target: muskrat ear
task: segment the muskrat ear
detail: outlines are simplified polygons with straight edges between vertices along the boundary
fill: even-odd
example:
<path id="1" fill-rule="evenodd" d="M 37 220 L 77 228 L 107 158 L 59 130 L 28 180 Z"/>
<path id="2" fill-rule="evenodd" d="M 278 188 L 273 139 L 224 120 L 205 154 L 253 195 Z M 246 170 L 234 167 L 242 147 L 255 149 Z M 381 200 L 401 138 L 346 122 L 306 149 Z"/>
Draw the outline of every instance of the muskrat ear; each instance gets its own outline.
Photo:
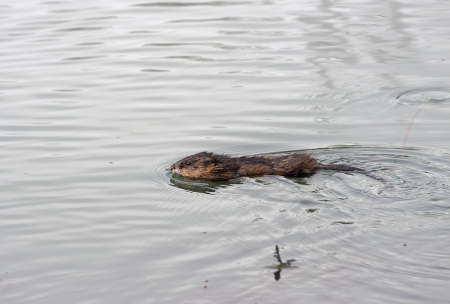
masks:
<path id="1" fill-rule="evenodd" d="M 220 160 L 216 157 L 213 157 L 211 161 L 213 164 L 217 164 L 219 161 Z"/>
<path id="2" fill-rule="evenodd" d="M 209 164 L 213 163 L 213 158 L 209 157 L 207 157 L 201 161 L 203 162 L 201 163 L 205 164 Z"/>

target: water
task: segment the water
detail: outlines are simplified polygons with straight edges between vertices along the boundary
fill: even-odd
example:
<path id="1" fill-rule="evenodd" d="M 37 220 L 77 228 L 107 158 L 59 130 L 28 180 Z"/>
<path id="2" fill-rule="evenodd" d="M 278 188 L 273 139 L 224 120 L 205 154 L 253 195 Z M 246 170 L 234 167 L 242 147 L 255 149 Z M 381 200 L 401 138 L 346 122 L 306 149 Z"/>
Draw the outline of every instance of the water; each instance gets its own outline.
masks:
<path id="1" fill-rule="evenodd" d="M 450 217 L 450 157 L 449 16 L 450 6 L 446 1 L 211 1 L 156 2 L 128 1 L 30 1 L 0 3 L 1 40 L 0 113 L 1 201 L 0 298 L 3 303 L 303 303 L 446 303 L 449 297 L 450 265 L 449 221 Z M 217 183 L 182 180 L 167 172 L 171 164 L 182 157 L 205 150 L 232 155 L 283 154 L 311 149 L 322 163 L 337 163 L 363 168 L 385 178 L 389 186 L 357 173 L 322 171 L 309 178 L 265 177 Z M 279 244 L 282 260 L 296 259 L 292 267 L 282 269 L 276 281 L 273 252 Z M 428 98 L 432 100 L 420 111 L 407 132 L 409 122 Z"/>

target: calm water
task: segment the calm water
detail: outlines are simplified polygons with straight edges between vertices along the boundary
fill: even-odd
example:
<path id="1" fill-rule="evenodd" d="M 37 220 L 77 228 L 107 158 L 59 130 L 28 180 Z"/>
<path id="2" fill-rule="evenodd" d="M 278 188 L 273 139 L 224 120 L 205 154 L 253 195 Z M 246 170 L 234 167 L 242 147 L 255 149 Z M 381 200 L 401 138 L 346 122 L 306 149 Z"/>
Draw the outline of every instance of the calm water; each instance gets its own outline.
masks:
<path id="1" fill-rule="evenodd" d="M 282 1 L 27 1 L 2 1 L 0 8 L 1 40 L 0 111 L 1 202 L 0 209 L 0 302 L 6 303 L 447 303 L 450 295 L 450 58 L 450 3 L 446 1 Z M 322 171 L 309 178 L 264 177 L 217 183 L 193 181 L 170 175 L 169 166 L 181 157 L 205 150 L 237 156 L 269 153 L 279 155 L 310 149 L 321 162 L 357 166 L 384 177 L 389 185 L 356 173 Z M 279 245 L 282 260 L 296 259 L 291 268 L 273 269 L 275 245 Z M 408 123 L 428 98 L 432 98 L 420 112 L 407 134 Z M 405 134 L 409 135 L 405 148 L 401 150 Z"/>

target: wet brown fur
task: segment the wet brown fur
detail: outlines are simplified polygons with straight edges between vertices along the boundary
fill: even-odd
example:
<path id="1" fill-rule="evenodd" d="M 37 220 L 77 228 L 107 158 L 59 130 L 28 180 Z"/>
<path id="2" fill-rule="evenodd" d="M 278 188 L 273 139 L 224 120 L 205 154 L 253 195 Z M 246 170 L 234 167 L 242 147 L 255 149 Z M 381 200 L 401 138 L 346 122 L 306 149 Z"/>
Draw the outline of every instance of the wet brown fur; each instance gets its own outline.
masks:
<path id="1" fill-rule="evenodd" d="M 343 165 L 326 165 L 318 163 L 310 154 L 304 153 L 297 153 L 289 155 L 277 157 L 265 156 L 241 157 L 232 157 L 206 152 L 202 152 L 186 157 L 174 164 L 171 168 L 172 172 L 195 179 L 201 179 L 217 181 L 220 180 L 227 180 L 242 177 L 254 177 L 266 175 L 277 175 L 289 177 L 299 176 L 312 174 L 317 169 L 325 169 L 347 171 L 364 171 L 360 169 Z"/>

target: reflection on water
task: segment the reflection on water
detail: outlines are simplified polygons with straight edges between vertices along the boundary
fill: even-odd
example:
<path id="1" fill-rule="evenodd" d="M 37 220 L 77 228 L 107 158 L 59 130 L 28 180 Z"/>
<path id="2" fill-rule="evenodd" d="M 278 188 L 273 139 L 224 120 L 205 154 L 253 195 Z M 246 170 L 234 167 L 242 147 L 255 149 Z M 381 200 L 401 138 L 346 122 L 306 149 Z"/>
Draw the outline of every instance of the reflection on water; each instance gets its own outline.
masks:
<path id="1" fill-rule="evenodd" d="M 1 202 L 0 303 L 84 303 L 89 301 L 103 303 L 296 303 L 300 301 L 316 303 L 403 303 L 447 303 L 449 296 L 450 143 L 448 134 L 450 110 L 449 64 L 449 4 L 445 1 L 291 1 L 71 1 L 10 1 L 0 6 L 1 39 L 0 114 Z M 171 174 L 167 169 L 179 158 L 204 150 L 235 156 L 290 153 L 310 149 L 321 163 L 345 164 L 378 174 L 393 186 L 381 189 L 380 182 L 362 174 L 322 171 L 306 178 L 260 177 L 224 182 L 191 181 Z M 279 244 L 282 257 L 298 259 L 290 268 L 264 268 L 272 262 L 274 244 Z M 413 121 L 404 150 L 402 144 L 409 121 L 428 98 L 432 98 Z"/>
<path id="2" fill-rule="evenodd" d="M 295 259 L 289 259 L 284 262 L 282 261 L 278 245 L 276 245 L 274 255 L 273 255 L 276 259 L 278 263 L 271 266 L 267 266 L 268 268 L 277 269 L 274 273 L 274 277 L 275 281 L 279 281 L 281 278 L 281 273 L 282 269 L 287 268 L 296 268 L 296 266 L 292 266 L 291 264 L 297 260 Z"/>
<path id="3" fill-rule="evenodd" d="M 199 181 L 186 177 L 176 174 L 174 174 L 170 181 L 173 186 L 186 190 L 194 192 L 209 194 L 213 193 L 216 189 L 220 188 L 224 188 L 230 185 L 239 183 L 239 180 L 225 181 L 211 181 L 203 180 Z"/>

